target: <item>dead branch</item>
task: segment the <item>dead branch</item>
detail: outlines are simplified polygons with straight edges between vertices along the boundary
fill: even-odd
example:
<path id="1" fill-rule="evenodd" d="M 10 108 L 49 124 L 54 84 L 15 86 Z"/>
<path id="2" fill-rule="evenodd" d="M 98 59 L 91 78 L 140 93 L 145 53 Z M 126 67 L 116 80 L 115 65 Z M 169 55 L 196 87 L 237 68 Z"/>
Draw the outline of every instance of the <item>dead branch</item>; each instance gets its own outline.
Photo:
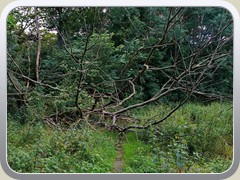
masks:
<path id="1" fill-rule="evenodd" d="M 124 132 L 130 129 L 146 129 L 150 127 L 151 126 L 159 124 L 165 121 L 166 120 L 176 111 L 182 106 L 186 103 L 189 98 L 189 96 L 186 98 L 181 102 L 166 115 L 162 118 L 160 120 L 156 120 L 155 122 L 147 124 L 148 125 L 142 126 L 131 125 L 124 128 L 119 127 L 115 128 L 120 130 L 120 132 Z M 152 119 L 151 117 L 148 121 Z"/>
<path id="2" fill-rule="evenodd" d="M 136 93 L 135 86 L 132 81 L 129 80 L 129 82 L 132 86 L 132 90 L 133 92 L 127 97 L 120 102 L 119 102 L 117 106 L 120 106 L 125 102 L 133 97 Z"/>

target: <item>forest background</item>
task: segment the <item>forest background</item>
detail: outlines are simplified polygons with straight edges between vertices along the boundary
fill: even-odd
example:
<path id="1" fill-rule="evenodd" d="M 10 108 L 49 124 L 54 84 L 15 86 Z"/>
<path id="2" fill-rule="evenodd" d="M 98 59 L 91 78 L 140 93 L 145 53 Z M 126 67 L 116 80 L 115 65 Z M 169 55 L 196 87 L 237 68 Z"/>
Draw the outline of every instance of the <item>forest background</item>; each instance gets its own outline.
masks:
<path id="1" fill-rule="evenodd" d="M 232 38 L 232 18 L 229 12 L 220 8 L 162 8 L 158 7 L 150 8 L 111 8 L 107 7 L 89 8 L 27 8 L 21 7 L 11 12 L 8 18 L 8 162 L 13 169 L 20 172 L 109 172 L 116 171 L 114 164 L 119 148 L 115 147 L 116 143 L 121 146 L 122 155 L 121 172 L 221 172 L 228 169 L 232 160 L 232 81 L 233 68 L 232 53 L 233 49 Z"/>

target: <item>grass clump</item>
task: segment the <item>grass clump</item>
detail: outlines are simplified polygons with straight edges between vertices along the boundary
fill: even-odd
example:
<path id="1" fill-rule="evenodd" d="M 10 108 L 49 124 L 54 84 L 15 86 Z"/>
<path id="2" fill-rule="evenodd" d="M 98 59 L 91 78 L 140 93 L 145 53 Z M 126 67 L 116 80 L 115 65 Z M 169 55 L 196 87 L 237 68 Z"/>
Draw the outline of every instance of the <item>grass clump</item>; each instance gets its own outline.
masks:
<path id="1" fill-rule="evenodd" d="M 144 142 L 139 140 L 138 139 L 136 134 L 134 133 L 129 133 L 127 135 L 125 143 L 123 144 L 124 158 L 123 156 L 124 164 L 123 171 L 127 173 L 146 173 L 155 172 L 156 170 L 156 168 L 153 162 L 153 160 L 151 156 L 150 147 L 148 144 L 144 144 Z"/>

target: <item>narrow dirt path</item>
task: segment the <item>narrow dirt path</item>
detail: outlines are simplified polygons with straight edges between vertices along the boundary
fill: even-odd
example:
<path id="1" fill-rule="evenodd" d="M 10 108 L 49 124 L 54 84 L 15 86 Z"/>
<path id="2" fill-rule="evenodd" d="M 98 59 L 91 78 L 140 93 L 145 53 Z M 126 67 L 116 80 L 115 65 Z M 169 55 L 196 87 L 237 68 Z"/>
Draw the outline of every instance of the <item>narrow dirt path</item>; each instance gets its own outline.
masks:
<path id="1" fill-rule="evenodd" d="M 123 167 L 123 157 L 122 159 L 123 155 L 122 141 L 122 137 L 120 135 L 118 143 L 117 142 L 116 146 L 118 150 L 118 155 L 115 162 L 114 167 L 114 173 L 122 173 Z"/>

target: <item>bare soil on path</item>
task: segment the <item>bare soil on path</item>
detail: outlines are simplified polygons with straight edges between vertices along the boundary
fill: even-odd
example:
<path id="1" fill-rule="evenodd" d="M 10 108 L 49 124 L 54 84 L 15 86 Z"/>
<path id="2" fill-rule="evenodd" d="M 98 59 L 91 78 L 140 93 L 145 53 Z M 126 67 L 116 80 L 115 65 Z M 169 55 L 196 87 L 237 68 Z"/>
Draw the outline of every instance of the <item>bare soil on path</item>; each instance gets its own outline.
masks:
<path id="1" fill-rule="evenodd" d="M 118 151 L 118 155 L 115 162 L 114 167 L 114 173 L 122 173 L 123 167 L 123 152 L 122 143 L 122 139 L 120 136 L 119 141 L 116 145 Z"/>

